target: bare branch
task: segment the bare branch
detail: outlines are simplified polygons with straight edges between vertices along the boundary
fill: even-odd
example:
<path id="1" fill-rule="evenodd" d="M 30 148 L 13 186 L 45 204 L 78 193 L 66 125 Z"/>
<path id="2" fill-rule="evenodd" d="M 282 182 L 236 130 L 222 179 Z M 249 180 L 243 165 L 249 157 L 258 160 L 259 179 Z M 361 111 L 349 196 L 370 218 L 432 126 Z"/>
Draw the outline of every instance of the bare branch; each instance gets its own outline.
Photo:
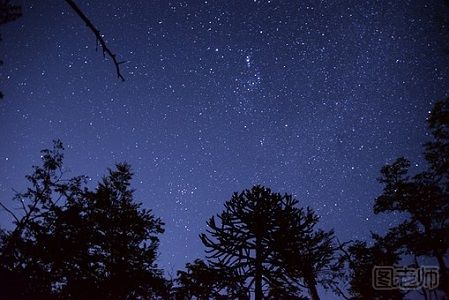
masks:
<path id="1" fill-rule="evenodd" d="M 341 297 L 342 297 L 347 300 L 351 299 L 349 296 L 345 295 L 345 293 L 337 286 L 333 287 L 337 290 Z"/>
<path id="2" fill-rule="evenodd" d="M 122 61 L 118 61 L 115 54 L 109 49 L 100 32 L 92 23 L 89 19 L 77 5 L 73 0 L 65 0 L 69 5 L 84 22 L 89 29 L 93 32 L 95 36 L 97 41 L 97 46 L 99 42 L 102 48 L 103 53 L 104 57 L 106 54 L 111 58 L 115 66 L 117 75 L 120 80 L 124 81 L 126 81 L 125 80 L 121 73 L 120 69 L 120 65 L 126 62 Z"/>
<path id="3" fill-rule="evenodd" d="M 0 206 L 13 217 L 16 221 L 18 223 L 20 222 L 17 216 L 8 208 L 2 203 L 0 201 Z"/>

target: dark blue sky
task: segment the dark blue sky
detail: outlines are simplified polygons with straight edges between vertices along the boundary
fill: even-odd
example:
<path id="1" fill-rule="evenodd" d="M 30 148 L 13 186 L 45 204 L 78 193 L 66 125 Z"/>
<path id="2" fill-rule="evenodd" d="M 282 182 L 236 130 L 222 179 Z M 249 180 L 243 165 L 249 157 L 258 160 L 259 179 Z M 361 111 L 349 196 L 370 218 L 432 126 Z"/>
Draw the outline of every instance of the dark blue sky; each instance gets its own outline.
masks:
<path id="1" fill-rule="evenodd" d="M 6 64 L 0 68 L 1 88 L 6 97 L 0 103 L 0 199 L 9 204 L 14 188 L 21 191 L 26 185 L 24 177 L 39 160 L 39 150 L 51 146 L 52 139 L 60 138 L 66 146 L 66 165 L 71 175 L 88 174 L 95 183 L 115 162 L 126 161 L 133 165 L 135 197 L 164 220 L 166 231 L 162 238 L 160 264 L 170 273 L 204 254 L 198 235 L 210 216 L 220 211 L 233 192 L 259 184 L 267 185 L 275 191 L 293 193 L 303 205 L 311 205 L 321 217 L 322 227 L 334 228 L 340 240 L 369 237 L 370 230 L 380 231 L 395 218 L 372 216 L 372 202 L 382 187 L 375 181 L 381 166 L 403 154 L 420 166 L 421 144 L 426 140 L 425 119 L 433 102 L 448 95 L 449 55 L 445 52 L 446 42 L 441 28 L 445 17 L 443 1 L 212 1 L 98 1 L 78 0 L 78 4 L 105 36 L 110 48 L 128 63 L 122 67 L 126 82 L 117 81 L 113 65 L 96 52 L 94 36 L 63 1 L 15 1 L 23 6 L 24 17 L 1 28 L 4 41 L 0 45 L 0 54 Z M 0 212 L 1 223 L 4 227 L 10 222 L 8 214 Z"/>

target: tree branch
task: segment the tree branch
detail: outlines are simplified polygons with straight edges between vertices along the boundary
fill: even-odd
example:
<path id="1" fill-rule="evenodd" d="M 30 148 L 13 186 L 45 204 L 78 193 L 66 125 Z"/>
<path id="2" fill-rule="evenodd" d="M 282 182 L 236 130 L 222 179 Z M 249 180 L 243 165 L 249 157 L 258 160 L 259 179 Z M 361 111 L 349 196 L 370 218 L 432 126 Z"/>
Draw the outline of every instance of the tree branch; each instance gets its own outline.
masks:
<path id="1" fill-rule="evenodd" d="M 17 216 L 8 208 L 2 203 L 0 201 L 0 206 L 13 217 L 16 221 L 18 223 L 20 222 Z"/>
<path id="2" fill-rule="evenodd" d="M 114 64 L 116 69 L 117 77 L 123 81 L 125 81 L 125 80 L 121 73 L 120 69 L 120 65 L 126 62 L 124 61 L 118 61 L 115 54 L 109 49 L 100 33 L 100 32 L 92 23 L 89 19 L 77 5 L 73 0 L 65 0 L 69 5 L 84 22 L 89 29 L 93 32 L 97 40 L 97 43 L 101 43 L 100 44 L 102 48 L 104 57 L 107 54 L 112 60 Z"/>

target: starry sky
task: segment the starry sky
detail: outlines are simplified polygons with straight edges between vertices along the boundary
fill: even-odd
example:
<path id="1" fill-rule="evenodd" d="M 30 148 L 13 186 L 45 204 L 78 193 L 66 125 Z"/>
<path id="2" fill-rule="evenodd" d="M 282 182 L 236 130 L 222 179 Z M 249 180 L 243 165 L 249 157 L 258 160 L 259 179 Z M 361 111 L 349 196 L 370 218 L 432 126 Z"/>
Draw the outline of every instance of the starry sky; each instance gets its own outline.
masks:
<path id="1" fill-rule="evenodd" d="M 39 150 L 52 146 L 52 139 L 60 138 L 66 146 L 67 176 L 90 175 L 93 184 L 116 162 L 127 161 L 133 166 L 135 198 L 163 219 L 166 231 L 161 240 L 159 263 L 171 275 L 186 263 L 204 255 L 198 234 L 204 231 L 209 217 L 222 211 L 224 202 L 235 192 L 259 183 L 271 187 L 274 191 L 293 193 L 304 206 L 310 205 L 321 217 L 321 228 L 334 228 L 340 240 L 369 237 L 369 231 L 383 231 L 394 219 L 390 216 L 373 216 L 372 202 L 382 189 L 376 180 L 383 165 L 402 155 L 412 160 L 416 169 L 422 168 L 421 144 L 427 140 L 425 120 L 433 102 L 448 95 L 449 57 L 443 23 L 447 15 L 443 1 L 302 0 L 168 1 L 97 1 L 77 0 L 78 4 L 104 36 L 109 46 L 126 64 L 121 66 L 126 82 L 117 80 L 113 63 L 97 52 L 94 36 L 64 1 L 13 1 L 22 5 L 23 18 L 1 27 L 0 56 L 6 62 L 0 69 L 1 89 L 6 96 L 0 103 L 0 200 L 12 206 L 13 189 L 22 190 L 27 186 L 23 175 L 30 173 L 32 165 L 40 162 Z M 7 227 L 11 220 L 6 213 L 0 211 L 0 225 Z"/>

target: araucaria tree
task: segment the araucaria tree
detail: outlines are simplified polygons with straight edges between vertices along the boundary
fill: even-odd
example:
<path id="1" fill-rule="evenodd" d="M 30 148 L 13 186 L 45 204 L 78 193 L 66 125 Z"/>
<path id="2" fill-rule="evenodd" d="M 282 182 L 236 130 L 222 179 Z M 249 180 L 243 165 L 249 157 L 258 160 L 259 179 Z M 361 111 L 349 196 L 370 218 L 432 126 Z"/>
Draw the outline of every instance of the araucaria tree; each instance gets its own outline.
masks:
<path id="1" fill-rule="evenodd" d="M 288 194 L 283 195 L 273 192 L 269 189 L 261 186 L 255 186 L 250 190 L 245 190 L 239 194 L 235 193 L 230 200 L 225 203 L 225 209 L 221 214 L 217 215 L 219 222 L 213 217 L 207 222 L 208 228 L 208 234 L 201 234 L 200 238 L 207 248 L 209 262 L 214 266 L 225 266 L 236 271 L 239 275 L 243 277 L 248 289 L 254 291 L 254 298 L 258 300 L 279 295 L 293 299 L 301 299 L 299 280 L 306 281 L 309 287 L 315 286 L 317 271 L 320 267 L 316 263 L 318 258 L 314 257 L 307 261 L 310 255 L 319 254 L 314 249 L 307 246 L 311 243 L 321 249 L 328 248 L 328 242 L 332 237 L 332 233 L 313 232 L 313 228 L 317 220 L 310 209 L 305 211 L 297 207 L 298 201 Z M 302 245 L 292 241 L 297 238 L 302 238 Z M 307 272 L 299 271 L 306 266 Z M 312 293 L 316 293 L 316 289 L 311 288 Z M 301 267 L 297 262 L 296 258 L 301 262 Z M 326 262 L 327 254 L 323 254 Z M 315 237 L 316 241 L 308 240 Z M 290 265 L 294 261 L 294 267 Z"/>
<path id="2" fill-rule="evenodd" d="M 278 229 L 282 210 L 292 209 L 296 202 L 293 198 L 274 193 L 269 189 L 259 186 L 255 186 L 250 190 L 246 190 L 239 194 L 235 193 L 230 200 L 225 203 L 225 210 L 218 215 L 219 223 L 212 216 L 207 223 L 209 235 L 201 234 L 200 238 L 206 247 L 212 265 L 223 265 L 234 269 L 245 278 L 248 283 L 248 288 L 254 287 L 255 300 L 263 299 L 264 285 L 272 286 L 280 284 L 282 274 L 279 263 L 275 259 L 272 236 L 274 230 Z"/>
<path id="3" fill-rule="evenodd" d="M 42 155 L 43 164 L 34 168 L 33 174 L 27 176 L 31 186 L 23 193 L 18 193 L 14 199 L 24 210 L 19 216 L 2 204 L 15 219 L 15 228 L 1 236 L 0 249 L 0 285 L 3 297 L 14 299 L 126 299 L 155 298 L 164 293 L 166 283 L 155 263 L 159 241 L 157 236 L 163 232 L 163 223 L 148 210 L 142 209 L 140 204 L 133 199 L 133 192 L 130 188 L 132 173 L 128 164 L 118 164 L 102 181 L 94 191 L 88 190 L 84 185 L 85 176 L 64 179 L 63 164 L 62 143 L 56 142 L 53 150 L 43 150 Z"/>
<path id="4" fill-rule="evenodd" d="M 440 287 L 449 298 L 449 278 L 448 267 L 445 261 L 449 251 L 449 98 L 436 103 L 428 119 L 428 126 L 435 140 L 425 144 L 424 154 L 428 164 L 428 169 L 415 175 L 409 175 L 410 162 L 404 158 L 397 159 L 393 164 L 385 166 L 381 171 L 381 176 L 379 180 L 384 186 L 383 193 L 375 200 L 374 213 L 398 212 L 407 214 L 408 218 L 398 226 L 391 228 L 384 239 L 393 244 L 405 254 L 417 257 L 423 256 L 432 257 L 437 261 L 440 269 Z"/>

